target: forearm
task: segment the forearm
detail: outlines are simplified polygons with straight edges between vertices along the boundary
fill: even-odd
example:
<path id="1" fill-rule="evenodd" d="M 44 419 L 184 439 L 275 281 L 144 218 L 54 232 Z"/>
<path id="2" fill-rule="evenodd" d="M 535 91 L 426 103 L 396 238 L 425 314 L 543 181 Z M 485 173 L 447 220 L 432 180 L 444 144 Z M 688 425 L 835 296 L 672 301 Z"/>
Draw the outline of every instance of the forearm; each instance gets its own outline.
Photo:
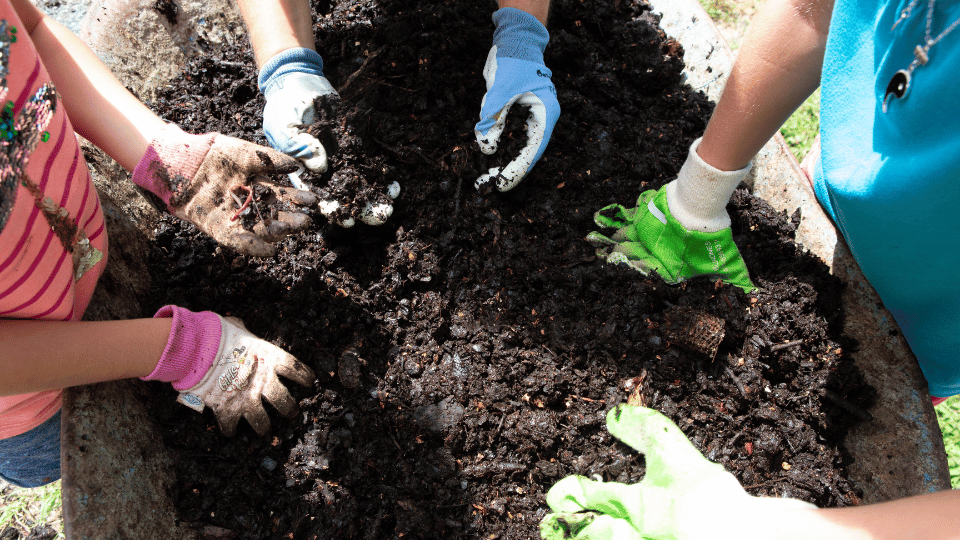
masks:
<path id="1" fill-rule="evenodd" d="M 96 322 L 68 322 L 25 320 L 0 320 L 0 385 L 0 395 L 11 395 L 149 375 L 161 358 L 171 330 L 172 318 L 157 318 Z"/>
<path id="2" fill-rule="evenodd" d="M 720 99 L 708 124 L 698 153 L 703 160 L 721 170 L 730 171 L 743 168 L 777 131 L 785 121 L 819 85 L 825 46 L 834 0 L 770 0 L 752 21 Z"/>
<path id="3" fill-rule="evenodd" d="M 960 491 L 949 490 L 864 506 L 803 511 L 788 514 L 782 523 L 777 538 L 781 540 L 815 539 L 820 540 L 943 540 L 960 538 Z"/>
<path id="4" fill-rule="evenodd" d="M 69 30 L 49 17 L 45 16 L 26 0 L 13 0 L 13 4 L 23 20 L 54 83 L 74 129 L 82 136 L 103 150 L 128 170 L 133 170 L 155 134 L 165 123 L 125 88 L 91 50 Z"/>
<path id="5" fill-rule="evenodd" d="M 258 68 L 262 67 L 273 55 L 288 49 L 300 47 L 315 50 L 315 39 L 312 32 L 312 17 L 308 0 L 237 0 L 237 4 L 246 25 Z"/>
<path id="6" fill-rule="evenodd" d="M 498 4 L 500 8 L 504 8 L 509 7 L 519 9 L 528 13 L 534 16 L 546 27 L 549 11 L 550 0 L 499 0 Z"/>

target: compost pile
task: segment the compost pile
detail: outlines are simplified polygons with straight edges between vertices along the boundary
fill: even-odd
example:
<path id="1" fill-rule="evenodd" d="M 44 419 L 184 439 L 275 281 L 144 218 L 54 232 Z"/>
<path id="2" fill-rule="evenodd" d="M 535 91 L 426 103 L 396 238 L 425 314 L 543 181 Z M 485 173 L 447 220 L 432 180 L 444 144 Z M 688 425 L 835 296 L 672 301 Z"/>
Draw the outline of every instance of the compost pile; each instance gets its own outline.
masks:
<path id="1" fill-rule="evenodd" d="M 735 238 L 759 289 L 751 294 L 704 277 L 676 287 L 600 261 L 583 238 L 593 229 L 592 213 L 615 201 L 630 206 L 642 190 L 658 188 L 677 174 L 690 143 L 703 132 L 713 104 L 682 82 L 683 48 L 663 34 L 646 4 L 638 1 L 553 0 L 546 55 L 563 111 L 547 151 L 532 173 L 511 192 L 478 192 L 472 184 L 479 175 L 511 158 L 508 141 L 494 157 L 481 154 L 472 133 L 485 89 L 481 71 L 492 39 L 494 2 L 399 0 L 314 1 L 315 32 L 326 75 L 342 95 L 329 173 L 303 176 L 322 194 L 373 201 L 395 180 L 403 187 L 385 226 L 340 228 L 315 211 L 315 228 L 282 241 L 275 259 L 240 257 L 176 218 L 166 217 L 157 228 L 151 263 L 154 308 L 167 303 L 241 317 L 251 331 L 296 355 L 319 375 L 313 388 L 291 387 L 302 408 L 293 420 L 272 413 L 272 435 L 259 438 L 244 422 L 235 438 L 223 438 L 210 411 L 200 415 L 176 403 L 170 385 L 152 384 L 155 414 L 178 461 L 176 503 L 180 517 L 210 538 L 536 538 L 547 489 L 564 476 L 575 474 L 633 483 L 643 478 L 644 459 L 606 433 L 604 413 L 619 402 L 642 403 L 668 414 L 708 457 L 732 471 L 751 494 L 796 497 L 824 506 L 856 505 L 860 494 L 845 473 L 851 460 L 841 444 L 850 426 L 864 419 L 873 395 L 848 356 L 856 345 L 841 335 L 840 282 L 792 239 L 801 216 L 777 212 L 741 187 L 729 206 Z M 215 131 L 266 144 L 260 127 L 263 104 L 251 51 L 199 43 L 205 49 L 151 106 L 190 132 Z M 505 135 L 522 145 L 522 116 Z M 688 331 L 696 322 L 708 322 L 706 341 Z"/>

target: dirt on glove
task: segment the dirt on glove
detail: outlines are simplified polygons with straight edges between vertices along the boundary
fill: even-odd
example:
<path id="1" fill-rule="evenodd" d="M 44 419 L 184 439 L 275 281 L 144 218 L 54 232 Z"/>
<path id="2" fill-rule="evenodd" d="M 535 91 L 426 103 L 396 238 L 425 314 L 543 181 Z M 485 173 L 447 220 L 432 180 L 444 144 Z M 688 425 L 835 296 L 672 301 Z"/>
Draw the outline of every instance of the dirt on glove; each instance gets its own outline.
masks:
<path id="1" fill-rule="evenodd" d="M 329 79 L 341 93 L 340 126 L 330 172 L 309 179 L 317 190 L 367 201 L 395 180 L 403 187 L 387 224 L 343 229 L 316 213 L 315 228 L 282 241 L 275 259 L 238 256 L 174 217 L 166 217 L 157 229 L 150 263 L 154 289 L 150 309 L 169 303 L 241 318 L 252 332 L 291 352 L 319 374 L 312 390 L 289 385 L 302 410 L 293 420 L 272 413 L 272 436 L 259 437 L 243 421 L 235 438 L 222 437 L 210 412 L 200 415 L 175 403 L 170 385 L 154 384 L 153 407 L 167 446 L 179 455 L 175 501 L 181 520 L 224 539 L 536 538 L 547 489 L 564 476 L 576 474 L 634 483 L 643 477 L 644 460 L 605 431 L 604 411 L 627 400 L 656 408 L 671 417 L 706 455 L 732 471 L 751 494 L 794 497 L 831 507 L 857 504 L 861 493 L 848 477 L 843 439 L 850 427 L 866 418 L 873 394 L 849 358 L 857 344 L 841 335 L 840 281 L 793 240 L 801 216 L 779 213 L 741 188 L 729 204 L 735 240 L 759 289 L 751 294 L 703 277 L 678 286 L 598 261 L 584 237 L 595 228 L 592 213 L 613 202 L 631 206 L 642 190 L 659 188 L 677 174 L 691 142 L 702 133 L 714 105 L 682 82 L 683 48 L 663 34 L 646 4 L 635 0 L 553 0 L 545 62 L 553 72 L 562 113 L 548 148 L 534 170 L 511 192 L 478 193 L 472 185 L 479 175 L 509 156 L 483 156 L 472 131 L 485 89 L 481 71 L 492 40 L 494 2 L 341 0 L 313 2 L 317 43 Z M 189 132 L 217 131 L 266 145 L 260 126 L 263 104 L 250 51 L 200 43 L 209 52 L 192 60 L 151 107 Z M 710 321 L 703 341 L 676 325 L 685 319 Z M 341 183 L 346 176 L 362 177 L 359 194 Z"/>

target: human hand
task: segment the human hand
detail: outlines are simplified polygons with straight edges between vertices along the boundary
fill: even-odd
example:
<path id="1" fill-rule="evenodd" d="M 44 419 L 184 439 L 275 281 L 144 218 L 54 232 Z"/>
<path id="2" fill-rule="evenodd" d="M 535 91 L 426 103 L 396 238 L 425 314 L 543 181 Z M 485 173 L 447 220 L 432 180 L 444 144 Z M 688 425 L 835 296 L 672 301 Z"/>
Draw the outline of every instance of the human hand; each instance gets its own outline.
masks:
<path id="1" fill-rule="evenodd" d="M 155 138 L 135 169 L 132 178 L 133 182 L 160 197 L 172 214 L 193 224 L 220 243 L 247 255 L 266 257 L 275 254 L 275 243 L 289 234 L 308 228 L 312 222 L 309 216 L 302 212 L 302 207 L 317 205 L 317 196 L 310 192 L 281 186 L 267 179 L 264 174 L 292 172 L 298 168 L 296 160 L 278 151 L 217 133 L 198 135 L 187 134 L 174 125 L 169 123 Z M 254 190 L 262 186 L 269 192 L 263 200 L 278 202 L 288 209 L 278 212 L 276 219 L 264 217 L 255 224 L 251 230 L 247 230 L 241 217 L 254 199 Z"/>
<path id="2" fill-rule="evenodd" d="M 171 333 L 161 359 L 152 373 L 142 379 L 169 381 L 180 392 L 177 401 L 199 412 L 207 405 L 212 409 L 223 433 L 231 437 L 235 432 L 240 418 L 244 417 L 258 434 L 264 435 L 269 431 L 270 421 L 262 402 L 264 398 L 284 416 L 293 418 L 298 412 L 297 403 L 279 379 L 278 374 L 303 386 L 310 386 L 315 379 L 313 371 L 285 351 L 251 334 L 239 319 L 222 317 L 212 312 L 195 313 L 176 306 L 164 306 L 154 317 L 173 317 Z"/>
<path id="3" fill-rule="evenodd" d="M 280 52 L 265 63 L 258 76 L 258 86 L 266 100 L 263 116 L 264 133 L 272 147 L 300 160 L 313 172 L 322 173 L 328 169 L 328 154 L 321 142 L 306 130 L 317 120 L 315 100 L 320 100 L 322 104 L 335 112 L 339 106 L 340 96 L 323 74 L 323 61 L 319 54 L 307 48 L 295 48 Z"/>
<path id="4" fill-rule="evenodd" d="M 817 508 L 812 504 L 794 499 L 753 497 L 745 492 L 734 476 L 705 458 L 670 419 L 653 409 L 620 404 L 608 412 L 606 419 L 609 432 L 645 456 L 646 476 L 637 484 L 595 481 L 579 476 L 566 477 L 552 487 L 546 495 L 547 502 L 553 512 L 544 517 L 540 524 L 541 536 L 546 540 L 574 539 L 587 540 L 738 540 L 742 538 L 777 538 L 779 521 L 786 513 Z"/>
<path id="5" fill-rule="evenodd" d="M 271 146 L 302 161 L 305 167 L 316 173 L 324 173 L 329 167 L 328 149 L 307 129 L 322 117 L 329 121 L 334 121 L 339 114 L 340 96 L 323 74 L 323 62 L 321 56 L 313 50 L 305 48 L 295 48 L 280 52 L 265 63 L 258 76 L 258 85 L 266 100 L 264 111 L 263 129 Z M 361 222 L 374 226 L 384 224 L 393 212 L 392 200 L 399 195 L 399 184 L 394 182 L 377 201 L 368 202 L 356 215 Z M 356 222 L 349 209 L 336 200 L 320 200 L 319 205 L 320 212 L 330 220 L 345 228 L 352 227 Z M 308 190 L 309 186 L 301 181 L 298 175 L 292 175 L 291 180 L 298 189 Z M 336 137 L 332 133 L 328 144 L 335 144 Z"/>
<path id="6" fill-rule="evenodd" d="M 510 108 L 516 104 L 527 106 L 531 109 L 526 123 L 527 143 L 517 157 L 505 167 L 494 167 L 477 179 L 474 186 L 478 189 L 494 179 L 497 190 L 508 191 L 520 182 L 541 157 L 548 143 L 560 113 L 555 87 L 550 79 L 552 72 L 544 65 L 543 52 L 549 39 L 547 29 L 533 16 L 516 8 L 501 8 L 492 15 L 496 26 L 493 46 L 489 52 L 483 72 L 487 88 L 481 104 L 480 120 L 475 127 L 475 134 L 482 153 L 495 154 Z"/>
<path id="7" fill-rule="evenodd" d="M 699 140 L 691 146 L 689 156 L 676 179 L 659 189 L 642 192 L 634 208 L 626 208 L 618 204 L 608 205 L 594 214 L 594 221 L 600 227 L 617 229 L 609 236 L 593 231 L 585 239 L 597 248 L 597 256 L 609 263 L 624 263 L 645 275 L 654 270 L 665 282 L 674 284 L 702 275 L 715 276 L 748 292 L 755 288 L 732 236 L 729 216 L 725 209 L 726 202 L 749 168 L 731 172 L 718 171 L 703 162 L 695 153 Z"/>

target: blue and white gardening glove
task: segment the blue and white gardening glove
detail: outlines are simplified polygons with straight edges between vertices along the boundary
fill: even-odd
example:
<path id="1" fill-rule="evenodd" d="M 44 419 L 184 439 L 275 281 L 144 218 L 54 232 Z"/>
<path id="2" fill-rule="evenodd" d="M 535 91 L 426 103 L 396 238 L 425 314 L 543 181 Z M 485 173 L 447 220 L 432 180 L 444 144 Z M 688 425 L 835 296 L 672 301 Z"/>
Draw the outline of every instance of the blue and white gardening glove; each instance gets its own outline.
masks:
<path id="1" fill-rule="evenodd" d="M 496 151 L 510 108 L 515 104 L 529 106 L 530 110 L 526 125 L 528 141 L 518 156 L 505 167 L 494 167 L 476 180 L 476 189 L 493 180 L 499 191 L 507 191 L 516 186 L 542 156 L 560 114 L 560 109 L 555 87 L 550 78 L 553 73 L 544 65 L 543 52 L 549 40 L 547 29 L 534 16 L 516 8 L 501 8 L 492 15 L 496 27 L 492 47 L 488 55 L 483 73 L 488 88 L 481 104 L 480 120 L 475 127 L 475 134 L 481 150 L 486 154 L 492 154 Z"/>
<path id="2" fill-rule="evenodd" d="M 259 74 L 258 85 L 266 100 L 263 116 L 263 128 L 268 141 L 274 148 L 300 160 L 307 168 L 316 173 L 324 173 L 328 168 L 328 153 L 318 139 L 306 131 L 316 120 L 315 100 L 327 101 L 334 110 L 339 106 L 340 96 L 323 74 L 323 60 L 317 52 L 306 48 L 293 48 L 278 53 L 265 63 Z M 368 203 L 358 216 L 360 220 L 370 225 L 381 225 L 392 215 L 393 207 L 389 202 Z M 352 227 L 356 221 L 351 217 L 337 218 L 341 204 L 334 200 L 324 200 L 318 205 L 322 213 L 344 227 Z M 299 177 L 299 173 L 292 173 L 289 177 L 297 189 L 310 189 Z M 399 183 L 389 187 L 386 200 L 394 200 L 399 192 Z"/>
<path id="3" fill-rule="evenodd" d="M 339 95 L 323 74 L 323 61 L 319 54 L 307 48 L 294 48 L 280 52 L 267 61 L 259 73 L 258 86 L 266 100 L 263 116 L 263 128 L 268 141 L 274 148 L 300 160 L 311 171 L 322 173 L 328 169 L 327 152 L 317 138 L 305 131 L 316 119 L 314 99 L 323 98 L 339 101 Z"/>

